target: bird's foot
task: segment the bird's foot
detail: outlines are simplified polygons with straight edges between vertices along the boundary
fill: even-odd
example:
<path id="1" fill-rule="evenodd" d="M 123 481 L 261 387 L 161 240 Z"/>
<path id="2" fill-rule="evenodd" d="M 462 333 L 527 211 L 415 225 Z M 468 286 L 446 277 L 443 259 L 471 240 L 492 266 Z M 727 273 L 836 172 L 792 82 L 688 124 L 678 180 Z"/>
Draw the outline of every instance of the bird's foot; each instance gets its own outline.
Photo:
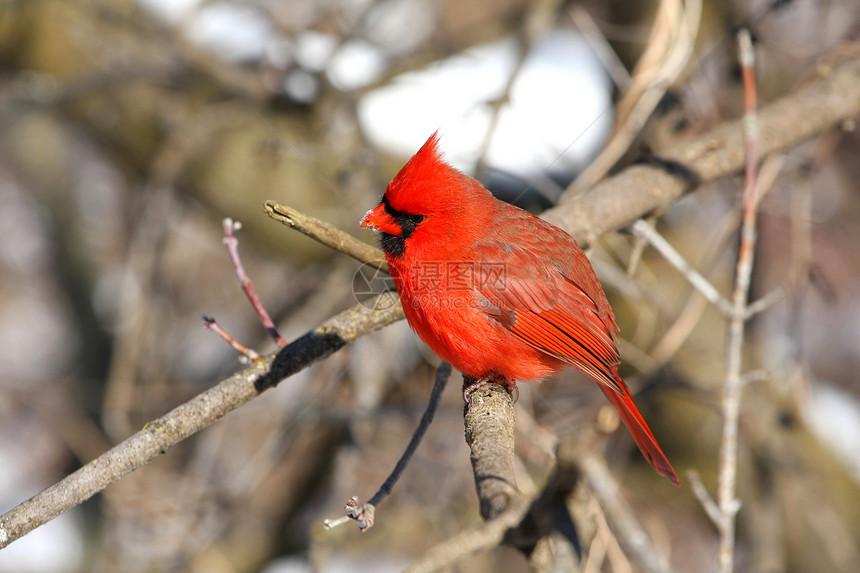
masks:
<path id="1" fill-rule="evenodd" d="M 511 396 L 512 401 L 514 404 L 518 401 L 519 395 L 519 390 L 515 382 L 512 383 L 506 380 L 489 377 L 479 379 L 463 376 L 463 395 L 464 403 L 468 405 L 471 394 L 482 386 L 489 383 L 494 383 L 499 385 L 506 389 Z"/>

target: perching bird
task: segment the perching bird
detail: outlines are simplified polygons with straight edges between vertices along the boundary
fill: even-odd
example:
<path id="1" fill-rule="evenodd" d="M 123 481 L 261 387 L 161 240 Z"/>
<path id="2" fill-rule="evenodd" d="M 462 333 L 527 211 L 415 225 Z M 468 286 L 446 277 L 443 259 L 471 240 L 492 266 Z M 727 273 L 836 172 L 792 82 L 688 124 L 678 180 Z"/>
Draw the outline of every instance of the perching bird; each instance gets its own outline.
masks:
<path id="1" fill-rule="evenodd" d="M 518 381 L 537 381 L 572 365 L 595 380 L 617 411 L 646 459 L 656 471 L 678 485 L 679 479 L 636 406 L 617 369 L 620 359 L 614 340 L 617 329 L 614 315 L 589 261 L 577 243 L 567 232 L 495 197 L 477 181 L 444 163 L 438 150 L 438 136 L 434 133 L 389 184 L 379 205 L 364 216 L 361 225 L 381 232 L 381 243 L 409 325 L 436 354 L 471 379 L 493 381 L 514 390 Z"/>

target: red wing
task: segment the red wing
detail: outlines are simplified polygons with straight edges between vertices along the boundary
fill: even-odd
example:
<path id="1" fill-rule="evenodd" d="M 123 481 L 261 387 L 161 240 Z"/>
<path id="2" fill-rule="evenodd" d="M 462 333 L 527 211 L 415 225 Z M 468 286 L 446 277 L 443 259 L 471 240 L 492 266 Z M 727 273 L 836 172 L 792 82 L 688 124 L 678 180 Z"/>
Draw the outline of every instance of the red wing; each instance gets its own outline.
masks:
<path id="1" fill-rule="evenodd" d="M 609 329 L 600 317 L 595 302 L 575 284 L 565 278 L 557 268 L 524 249 L 505 245 L 505 276 L 498 280 L 479 281 L 478 289 L 485 302 L 482 306 L 489 315 L 530 345 L 574 366 L 615 391 L 622 392 L 611 368 L 621 362 Z"/>

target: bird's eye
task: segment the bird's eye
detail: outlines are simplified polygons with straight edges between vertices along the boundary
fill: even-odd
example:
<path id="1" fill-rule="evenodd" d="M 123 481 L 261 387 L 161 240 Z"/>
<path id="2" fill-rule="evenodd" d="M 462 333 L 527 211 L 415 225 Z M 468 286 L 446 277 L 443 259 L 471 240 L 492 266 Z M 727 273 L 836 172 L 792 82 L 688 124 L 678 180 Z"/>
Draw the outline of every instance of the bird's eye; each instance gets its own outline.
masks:
<path id="1" fill-rule="evenodd" d="M 416 225 L 420 223 L 426 218 L 425 215 L 419 214 L 413 214 L 409 216 L 410 223 L 411 222 Z"/>

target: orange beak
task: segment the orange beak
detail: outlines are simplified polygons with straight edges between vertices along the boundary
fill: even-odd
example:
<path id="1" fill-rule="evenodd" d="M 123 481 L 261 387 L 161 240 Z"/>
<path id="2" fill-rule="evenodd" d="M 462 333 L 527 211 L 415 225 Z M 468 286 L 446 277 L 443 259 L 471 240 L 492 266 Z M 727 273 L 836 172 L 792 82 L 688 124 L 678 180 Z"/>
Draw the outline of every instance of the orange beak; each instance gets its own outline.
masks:
<path id="1" fill-rule="evenodd" d="M 380 204 L 375 208 L 367 212 L 361 221 L 361 226 L 367 228 L 396 236 L 400 236 L 403 232 L 402 228 L 395 218 L 385 211 L 384 205 Z"/>

